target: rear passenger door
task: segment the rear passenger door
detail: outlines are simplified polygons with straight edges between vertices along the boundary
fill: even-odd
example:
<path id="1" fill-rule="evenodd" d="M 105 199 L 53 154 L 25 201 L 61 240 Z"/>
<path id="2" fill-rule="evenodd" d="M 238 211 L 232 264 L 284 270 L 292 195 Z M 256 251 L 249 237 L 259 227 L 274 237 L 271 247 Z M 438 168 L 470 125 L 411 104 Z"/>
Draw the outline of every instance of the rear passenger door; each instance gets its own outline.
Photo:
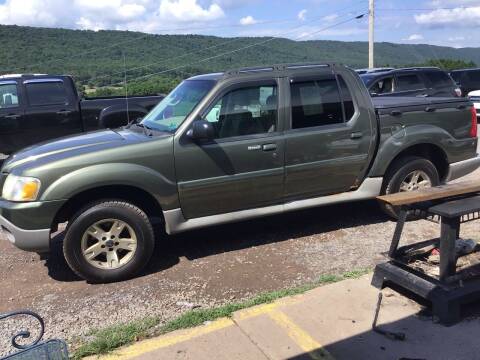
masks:
<path id="1" fill-rule="evenodd" d="M 43 78 L 39 79 L 28 79 L 23 82 L 28 103 L 25 115 L 25 120 L 22 125 L 26 130 L 25 144 L 28 145 L 51 139 L 67 135 L 82 132 L 82 124 L 78 106 L 78 100 L 75 93 L 72 90 L 72 85 L 65 83 L 66 80 L 59 78 Z"/>
<path id="2" fill-rule="evenodd" d="M 422 78 L 418 73 L 414 72 L 404 72 L 396 74 L 396 86 L 395 95 L 400 96 L 428 96 L 428 91 L 427 86 Z"/>
<path id="3" fill-rule="evenodd" d="M 291 112 L 290 127 L 286 132 L 286 176 L 285 193 L 286 201 L 315 197 L 348 191 L 362 180 L 369 161 L 369 150 L 374 142 L 371 115 L 365 107 L 359 108 L 359 98 L 349 89 L 356 89 L 359 85 L 352 76 L 335 76 L 332 72 L 321 76 L 311 77 L 294 77 L 290 79 L 290 90 Z"/>

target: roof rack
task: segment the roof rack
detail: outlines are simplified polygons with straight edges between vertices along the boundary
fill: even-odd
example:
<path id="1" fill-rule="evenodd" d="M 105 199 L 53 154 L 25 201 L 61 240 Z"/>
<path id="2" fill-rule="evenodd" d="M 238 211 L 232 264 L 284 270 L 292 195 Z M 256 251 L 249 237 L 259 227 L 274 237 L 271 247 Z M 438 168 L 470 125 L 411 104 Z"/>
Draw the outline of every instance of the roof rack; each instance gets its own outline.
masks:
<path id="1" fill-rule="evenodd" d="M 21 77 L 26 77 L 45 76 L 48 74 L 34 73 L 31 73 L 27 74 L 8 74 L 0 75 L 0 79 L 16 78 Z"/>
<path id="2" fill-rule="evenodd" d="M 436 70 L 440 70 L 440 68 L 439 67 L 431 66 L 420 66 L 416 67 L 412 67 L 398 68 L 394 70 L 429 70 L 427 69 Z"/>
<path id="3" fill-rule="evenodd" d="M 290 70 L 304 69 L 313 68 L 326 68 L 331 67 L 335 64 L 325 63 L 294 63 L 292 64 L 279 64 L 268 66 L 248 67 L 226 71 L 224 74 L 224 77 L 236 76 L 236 75 L 256 73 L 267 72 L 281 71 Z"/>

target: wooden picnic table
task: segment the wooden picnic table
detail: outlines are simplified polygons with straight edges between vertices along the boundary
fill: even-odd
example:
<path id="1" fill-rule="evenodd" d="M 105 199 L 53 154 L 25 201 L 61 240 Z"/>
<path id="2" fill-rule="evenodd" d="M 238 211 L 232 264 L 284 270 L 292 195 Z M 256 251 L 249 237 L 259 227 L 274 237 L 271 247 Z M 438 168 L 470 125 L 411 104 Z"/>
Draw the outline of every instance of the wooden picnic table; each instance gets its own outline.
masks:
<path id="1" fill-rule="evenodd" d="M 466 287 L 462 281 L 460 289 L 459 279 L 456 273 L 457 254 L 455 245 L 460 233 L 460 225 L 465 222 L 480 219 L 480 180 L 460 182 L 409 192 L 380 196 L 378 200 L 400 208 L 399 215 L 388 254 L 390 259 L 387 263 L 377 265 L 372 282 L 374 286 L 381 288 L 388 282 L 398 285 L 432 302 L 434 315 L 438 317 L 442 323 L 451 324 L 458 321 L 460 316 L 460 304 L 470 299 L 480 298 L 480 280 L 471 282 Z M 409 215 L 433 221 L 440 223 L 440 238 L 423 241 L 398 248 L 405 223 Z M 432 245 L 439 246 L 440 252 L 439 279 L 433 278 L 414 269 L 405 263 L 405 255 L 411 251 L 421 249 Z"/>

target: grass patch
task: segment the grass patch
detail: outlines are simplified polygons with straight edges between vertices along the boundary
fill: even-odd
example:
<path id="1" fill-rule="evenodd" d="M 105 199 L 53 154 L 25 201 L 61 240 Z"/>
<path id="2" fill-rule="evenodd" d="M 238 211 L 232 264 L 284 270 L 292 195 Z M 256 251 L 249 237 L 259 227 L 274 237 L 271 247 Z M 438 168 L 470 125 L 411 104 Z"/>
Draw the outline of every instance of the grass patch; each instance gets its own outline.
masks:
<path id="1" fill-rule="evenodd" d="M 209 309 L 197 309 L 188 311 L 177 318 L 170 321 L 163 325 L 157 333 L 159 335 L 173 331 L 198 326 L 208 321 L 212 321 L 220 318 L 232 316 L 234 312 L 261 304 L 270 303 L 278 299 L 303 293 L 319 286 L 333 283 L 347 279 L 354 279 L 367 274 L 371 270 L 353 270 L 340 275 L 322 275 L 313 283 L 293 288 L 268 292 L 260 294 L 249 300 L 229 304 Z M 92 339 L 79 347 L 73 354 L 73 359 L 79 359 L 88 356 L 108 353 L 122 346 L 130 344 L 146 336 L 148 331 L 159 324 L 159 319 L 154 317 L 147 318 L 123 324 L 107 327 L 101 330 L 95 330 L 90 332 Z"/>

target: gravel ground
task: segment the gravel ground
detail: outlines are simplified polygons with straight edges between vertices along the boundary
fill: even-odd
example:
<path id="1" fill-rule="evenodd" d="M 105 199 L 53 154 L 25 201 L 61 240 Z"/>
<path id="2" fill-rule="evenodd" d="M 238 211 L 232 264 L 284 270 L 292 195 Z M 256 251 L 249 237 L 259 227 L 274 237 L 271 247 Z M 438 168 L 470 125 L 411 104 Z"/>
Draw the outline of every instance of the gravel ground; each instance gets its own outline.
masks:
<path id="1" fill-rule="evenodd" d="M 261 292 L 290 287 L 311 282 L 323 274 L 341 273 L 349 270 L 369 268 L 384 258 L 379 254 L 387 251 L 395 224 L 382 214 L 375 201 L 368 201 L 320 208 L 192 232 L 164 239 L 159 242 L 152 260 L 144 273 L 136 279 L 116 284 L 92 285 L 76 277 L 67 267 L 58 248 L 47 261 L 40 260 L 38 256 L 18 250 L 6 241 L 0 241 L 0 312 L 26 308 L 38 312 L 46 321 L 46 338 L 59 337 L 74 343 L 89 330 L 153 315 L 158 316 L 165 322 L 188 310 L 191 304 L 208 307 L 249 298 Z M 402 241 L 425 239 L 438 235 L 438 225 L 423 221 L 407 223 Z M 4 321 L 0 326 L 0 353 L 5 353 L 9 340 L 4 334 L 20 329 L 20 322 Z M 471 222 L 462 227 L 462 236 L 480 241 L 480 222 Z M 480 175 L 480 170 L 467 177 L 473 179 Z"/>

